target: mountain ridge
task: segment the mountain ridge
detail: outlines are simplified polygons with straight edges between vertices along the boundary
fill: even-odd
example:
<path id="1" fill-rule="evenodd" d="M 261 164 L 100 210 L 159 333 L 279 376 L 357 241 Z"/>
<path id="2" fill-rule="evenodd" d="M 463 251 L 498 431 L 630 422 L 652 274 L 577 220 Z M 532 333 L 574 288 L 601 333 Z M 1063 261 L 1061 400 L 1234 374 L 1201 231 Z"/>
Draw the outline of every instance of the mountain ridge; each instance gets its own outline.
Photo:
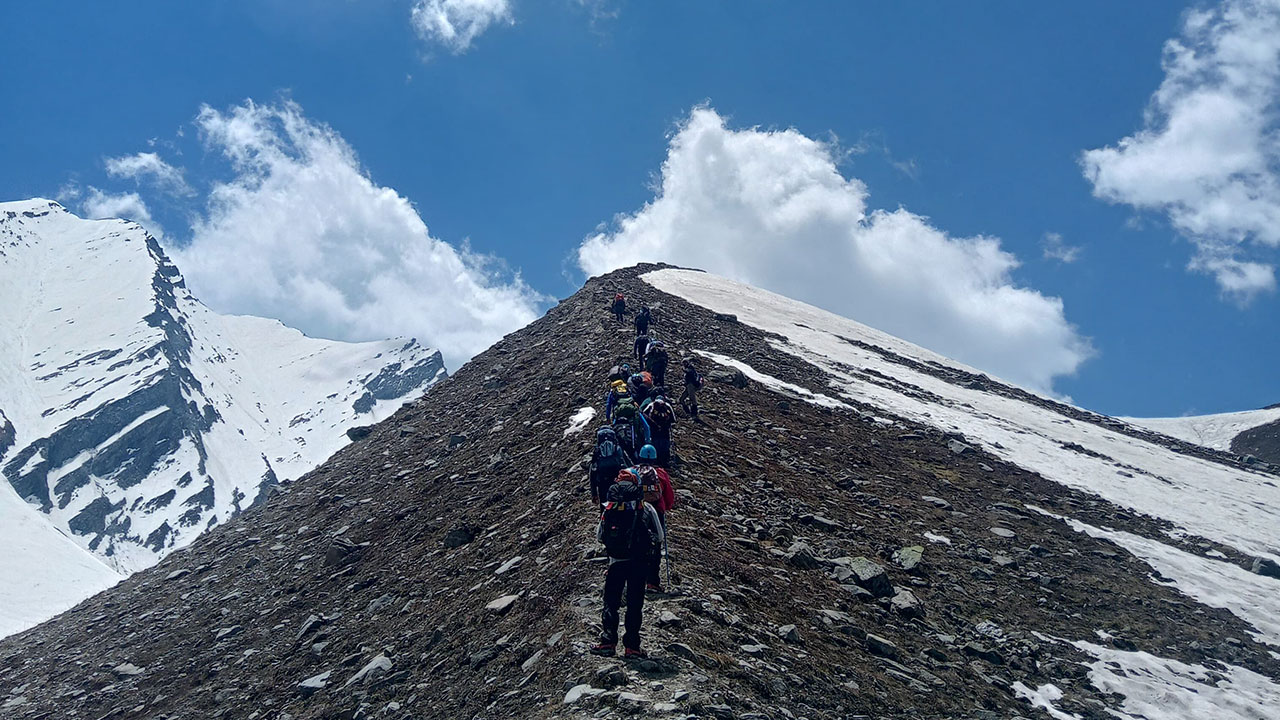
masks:
<path id="1" fill-rule="evenodd" d="M 1155 696 L 1191 703 L 1180 682 L 1226 707 L 1264 707 L 1280 676 L 1272 629 L 1236 606 L 1208 605 L 1131 550 L 1133 538 L 1165 538 L 1170 550 L 1247 575 L 1263 589 L 1275 580 L 1244 569 L 1252 558 L 1228 544 L 1187 533 L 1168 535 L 1177 526 L 1021 468 L 980 437 L 911 420 L 835 384 L 827 372 L 729 311 L 710 309 L 652 287 L 642 276 L 661 268 L 641 265 L 598 277 L 527 328 L 512 333 L 312 472 L 275 488 L 267 502 L 55 620 L 0 642 L 0 679 L 13 717 L 191 716 L 454 718 L 609 716 L 641 712 L 704 717 L 1045 717 L 1104 718 Z M 607 316 L 606 305 L 618 289 L 634 302 L 659 305 L 657 331 L 676 351 L 705 358 L 704 425 L 680 419 L 676 431 L 678 507 L 669 515 L 676 595 L 653 599 L 643 635 L 654 660 L 628 664 L 587 655 L 598 621 L 600 572 L 583 467 L 590 433 L 566 433 L 583 407 L 598 404 L 608 367 L 629 353 L 632 333 Z M 883 376 L 876 380 L 944 410 L 934 390 Z M 1055 460 L 1091 456 L 1061 448 Z M 1223 472 L 1265 476 L 1222 464 Z M 1114 671 L 1143 663 L 1145 673 Z"/>

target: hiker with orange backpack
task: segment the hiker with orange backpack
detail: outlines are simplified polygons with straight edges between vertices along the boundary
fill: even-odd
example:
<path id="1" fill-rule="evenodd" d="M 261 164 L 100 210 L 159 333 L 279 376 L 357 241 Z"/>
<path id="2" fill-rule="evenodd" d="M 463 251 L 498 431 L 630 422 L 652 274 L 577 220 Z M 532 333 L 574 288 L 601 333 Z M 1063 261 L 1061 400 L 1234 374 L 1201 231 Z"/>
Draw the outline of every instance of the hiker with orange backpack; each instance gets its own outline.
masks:
<path id="1" fill-rule="evenodd" d="M 616 318 L 616 321 L 620 324 L 625 323 L 626 309 L 625 296 L 620 292 L 614 294 L 615 295 L 611 305 L 611 309 Z"/>
<path id="2" fill-rule="evenodd" d="M 615 654 L 618 640 L 619 610 L 625 594 L 627 606 L 622 639 L 626 659 L 639 659 L 647 657 L 641 648 L 640 634 L 645 594 L 645 579 L 651 556 L 661 556 L 665 535 L 656 509 L 646 501 L 633 473 L 624 471 L 610 488 L 597 531 L 597 540 L 604 544 L 608 557 L 603 593 L 602 626 L 600 642 L 590 649 L 592 654 L 610 656 Z"/>

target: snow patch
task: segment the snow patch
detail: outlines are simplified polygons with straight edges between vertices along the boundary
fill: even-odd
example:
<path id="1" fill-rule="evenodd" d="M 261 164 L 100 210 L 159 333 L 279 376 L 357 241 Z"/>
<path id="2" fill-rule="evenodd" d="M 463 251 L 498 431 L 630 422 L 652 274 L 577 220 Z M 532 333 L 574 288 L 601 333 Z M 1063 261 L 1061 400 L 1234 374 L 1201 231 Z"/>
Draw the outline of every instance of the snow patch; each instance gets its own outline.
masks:
<path id="1" fill-rule="evenodd" d="M 566 437 L 579 433 L 588 425 L 597 413 L 596 408 L 589 406 L 578 409 L 570 419 L 568 427 L 563 431 L 563 436 Z"/>
<path id="2" fill-rule="evenodd" d="M 807 402 L 823 407 L 842 409 L 852 409 L 850 405 L 825 395 L 812 392 L 804 388 L 784 381 L 756 370 L 749 365 L 736 359 L 715 353 L 701 350 L 694 350 L 696 354 L 707 358 L 721 365 L 738 369 L 749 379 L 759 383 L 776 392 L 798 396 Z"/>

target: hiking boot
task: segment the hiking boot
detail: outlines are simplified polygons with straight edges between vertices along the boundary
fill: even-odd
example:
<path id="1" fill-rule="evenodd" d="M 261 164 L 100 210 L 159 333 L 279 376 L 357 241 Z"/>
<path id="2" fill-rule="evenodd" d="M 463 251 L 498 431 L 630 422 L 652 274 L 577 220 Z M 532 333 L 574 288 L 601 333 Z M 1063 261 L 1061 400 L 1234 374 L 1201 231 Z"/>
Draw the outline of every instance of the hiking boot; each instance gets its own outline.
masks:
<path id="1" fill-rule="evenodd" d="M 603 656 L 611 656 L 615 655 L 616 649 L 616 643 L 608 642 L 602 642 L 590 648 L 591 654 Z"/>
<path id="2" fill-rule="evenodd" d="M 659 594 L 664 592 L 663 588 L 660 584 L 647 583 L 646 586 L 646 593 L 653 594 Z"/>
<path id="3" fill-rule="evenodd" d="M 649 654 L 637 648 L 626 648 L 624 654 L 624 658 L 628 660 L 634 659 L 639 660 L 647 659 Z"/>

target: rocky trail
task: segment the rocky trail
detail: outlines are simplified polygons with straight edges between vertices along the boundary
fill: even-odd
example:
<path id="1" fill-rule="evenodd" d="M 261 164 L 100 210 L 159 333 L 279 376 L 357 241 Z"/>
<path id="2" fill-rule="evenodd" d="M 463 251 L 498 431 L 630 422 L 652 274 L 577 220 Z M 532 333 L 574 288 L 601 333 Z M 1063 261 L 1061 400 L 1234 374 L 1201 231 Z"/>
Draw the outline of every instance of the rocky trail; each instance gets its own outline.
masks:
<path id="1" fill-rule="evenodd" d="M 703 357 L 702 423 L 680 418 L 674 429 L 678 506 L 669 516 L 674 587 L 645 604 L 644 643 L 651 659 L 632 663 L 587 654 L 598 633 L 604 560 L 596 542 L 585 467 L 594 426 L 565 433 L 581 407 L 602 407 L 608 367 L 631 352 L 632 328 L 616 324 L 606 308 L 615 291 L 658 308 L 655 331 L 678 358 L 696 351 L 729 356 L 811 393 L 826 393 L 827 381 L 813 366 L 772 348 L 762 332 L 659 291 L 640 280 L 644 265 L 594 279 L 531 326 L 510 335 L 314 471 L 274 489 L 268 501 L 159 563 L 39 627 L 0 642 L 0 716 L 6 718 L 232 718 L 254 720 L 325 718 L 602 718 L 632 715 L 713 718 L 1049 718 L 1020 695 L 1051 682 L 1064 693 L 1054 705 L 1081 718 L 1107 718 L 1121 700 L 1089 682 L 1091 657 L 1067 641 L 1089 640 L 1124 652 L 1139 650 L 1213 669 L 1225 661 L 1280 681 L 1280 661 L 1230 612 L 1193 602 L 1124 549 L 1079 532 L 1036 508 L 1143 535 L 1161 532 L 1163 524 L 1017 468 L 946 434 L 873 411 L 825 407 L 768 389 Z M 1184 537 L 1199 553 L 1212 544 Z"/>

